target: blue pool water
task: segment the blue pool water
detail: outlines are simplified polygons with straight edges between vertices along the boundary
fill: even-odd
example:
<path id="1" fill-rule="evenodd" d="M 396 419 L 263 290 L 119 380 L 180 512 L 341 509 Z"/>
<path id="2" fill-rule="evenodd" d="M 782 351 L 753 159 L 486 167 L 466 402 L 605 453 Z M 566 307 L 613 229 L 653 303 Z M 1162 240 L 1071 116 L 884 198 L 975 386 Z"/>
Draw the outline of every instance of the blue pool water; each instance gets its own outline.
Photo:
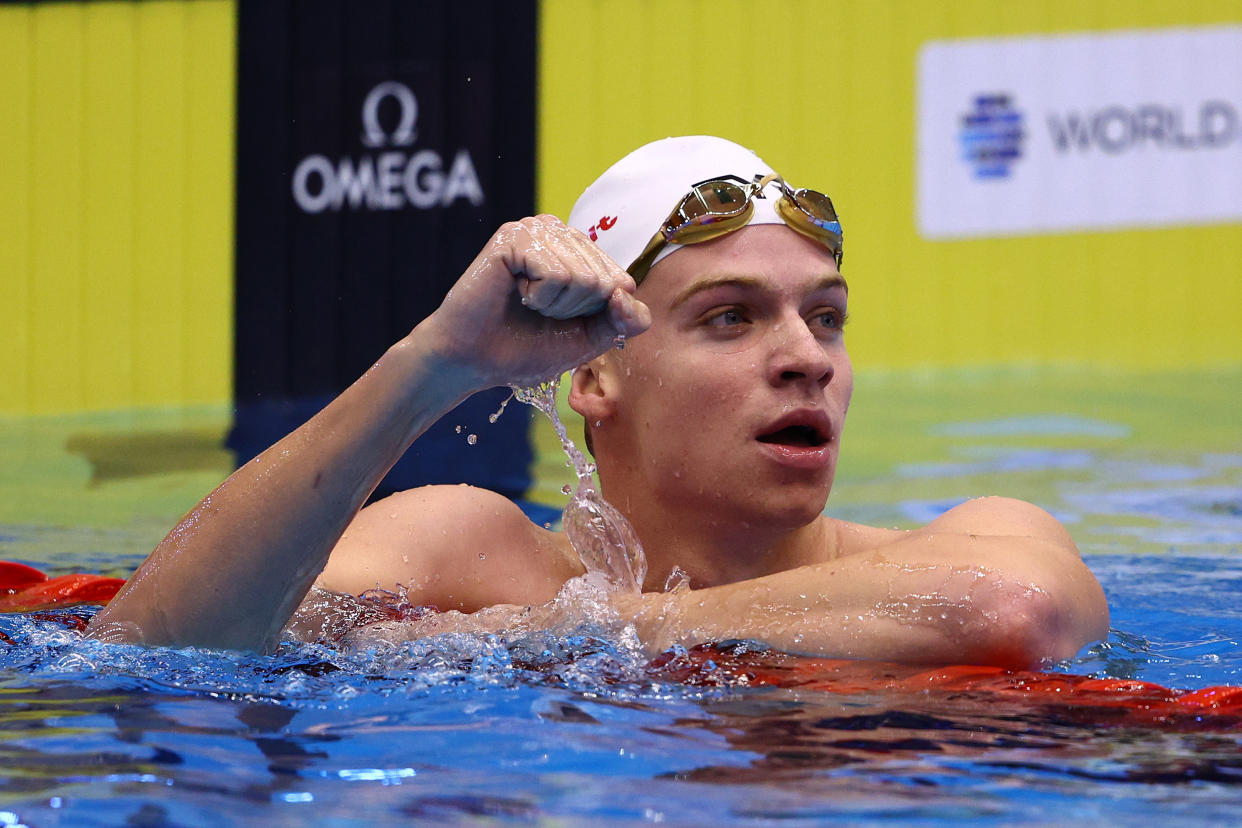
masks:
<path id="1" fill-rule="evenodd" d="M 883 692 L 844 695 L 804 689 L 683 685 L 653 672 L 617 630 L 587 627 L 556 638 L 449 637 L 360 653 L 290 643 L 272 657 L 194 650 L 145 649 L 85 642 L 73 628 L 83 610 L 0 617 L 0 695 L 0 825 L 217 825 L 536 824 L 815 825 L 828 823 L 1005 824 L 1226 824 L 1242 815 L 1242 724 L 1235 715 L 1174 726 L 1118 720 L 1102 713 L 956 695 Z M 940 420 L 905 404 L 864 412 L 829 508 L 844 518 L 910 526 L 975 493 L 1002 492 L 1043 503 L 1066 522 L 1109 596 L 1113 631 L 1107 641 L 1049 669 L 1190 688 L 1242 684 L 1242 441 L 1230 408 L 1201 408 L 1198 431 L 1172 446 L 1144 424 L 1159 420 L 1153 402 L 1126 398 L 1110 409 L 1088 399 L 1067 415 L 996 412 L 964 417 L 960 401 Z M 125 572 L 143 558 L 149 526 L 81 531 L 12 522 L 0 525 L 0 555 L 61 571 Z M 918 449 L 876 438 L 907 433 L 902 417 L 921 422 Z"/>
<path id="2" fill-rule="evenodd" d="M 1057 715 L 999 703 L 982 706 L 918 695 L 846 695 L 784 689 L 687 687 L 646 675 L 636 654 L 585 633 L 556 640 L 554 657 L 544 652 L 549 643 L 460 638 L 413 643 L 396 651 L 351 655 L 315 646 L 288 646 L 274 657 L 107 646 L 82 640 L 53 620 L 8 616 L 2 628 L 17 644 L 6 648 L 0 673 L 0 754 L 5 768 L 0 807 L 30 825 L 66 824 L 214 825 L 262 820 L 266 824 L 517 823 L 818 824 L 825 820 L 1041 823 L 1147 820 L 1156 812 L 1184 823 L 1217 824 L 1234 819 L 1242 805 L 1242 724 L 1236 719 L 1193 730 L 1057 719 Z M 1234 559 L 1091 556 L 1117 611 L 1111 639 L 1058 669 L 1194 686 L 1242 683 L 1242 619 L 1234 601 L 1242 568 Z M 1157 585 L 1174 583 L 1195 602 L 1191 608 L 1171 603 Z"/>

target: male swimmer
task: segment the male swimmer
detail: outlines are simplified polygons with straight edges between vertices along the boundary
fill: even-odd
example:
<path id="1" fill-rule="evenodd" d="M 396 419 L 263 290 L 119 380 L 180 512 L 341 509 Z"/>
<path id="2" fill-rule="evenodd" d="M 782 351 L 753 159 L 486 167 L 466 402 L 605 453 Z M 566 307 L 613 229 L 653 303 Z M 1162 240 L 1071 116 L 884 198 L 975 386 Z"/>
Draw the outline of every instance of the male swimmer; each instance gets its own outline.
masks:
<path id="1" fill-rule="evenodd" d="M 436 310 L 318 415 L 237 471 L 181 520 L 92 624 L 91 633 L 105 640 L 269 650 L 312 585 L 348 594 L 402 585 L 412 603 L 470 614 L 495 605 L 544 605 L 583 568 L 564 535 L 533 525 L 513 503 L 492 492 L 464 486 L 431 486 L 399 493 L 362 510 L 366 498 L 409 445 L 434 421 L 472 393 L 502 384 L 531 385 L 574 367 L 569 404 L 585 418 L 604 497 L 632 522 L 650 564 L 642 593 L 616 599 L 642 635 L 670 636 L 684 643 L 753 638 L 793 652 L 862 659 L 1022 666 L 1067 657 L 1108 632 L 1105 596 L 1064 528 L 1046 512 L 1025 502 L 995 497 L 964 502 L 917 531 L 895 531 L 849 523 L 824 516 L 852 387 L 852 371 L 843 336 L 848 295 L 841 271 L 841 229 L 828 197 L 788 185 L 751 151 L 719 138 L 696 136 L 654 141 L 617 162 L 583 193 L 566 225 L 550 215 L 527 218 L 499 229 Z M 665 594 L 660 590 L 675 566 L 689 575 L 691 589 Z"/>

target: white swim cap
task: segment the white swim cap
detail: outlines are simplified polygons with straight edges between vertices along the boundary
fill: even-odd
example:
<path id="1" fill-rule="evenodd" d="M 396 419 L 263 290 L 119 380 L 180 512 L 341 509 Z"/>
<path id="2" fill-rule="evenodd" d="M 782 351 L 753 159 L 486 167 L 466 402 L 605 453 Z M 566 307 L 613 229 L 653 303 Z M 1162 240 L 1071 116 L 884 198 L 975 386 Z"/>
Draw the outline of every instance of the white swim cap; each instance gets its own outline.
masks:
<path id="1" fill-rule="evenodd" d="M 572 209 L 568 224 L 587 234 L 622 267 L 626 268 L 639 256 L 672 211 L 695 184 L 730 174 L 749 183 L 757 174 L 766 175 L 775 172 L 752 151 L 725 139 L 709 136 L 684 136 L 663 139 L 642 146 L 615 163 L 584 191 Z M 753 200 L 755 210 L 749 224 L 783 224 L 775 209 L 775 185 L 770 185 L 774 189 L 769 198 Z M 684 246 L 669 243 L 652 262 L 657 262 Z"/>

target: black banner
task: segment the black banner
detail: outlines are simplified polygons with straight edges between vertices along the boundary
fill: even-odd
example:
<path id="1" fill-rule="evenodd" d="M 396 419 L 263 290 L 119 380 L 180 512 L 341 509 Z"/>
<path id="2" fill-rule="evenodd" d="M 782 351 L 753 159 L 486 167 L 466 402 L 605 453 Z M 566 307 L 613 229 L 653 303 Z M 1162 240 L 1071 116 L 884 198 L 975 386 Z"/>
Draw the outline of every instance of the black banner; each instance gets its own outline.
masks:
<path id="1" fill-rule="evenodd" d="M 367 369 L 390 346 L 439 305 L 443 296 L 499 224 L 534 211 L 536 9 L 533 0 L 510 2 L 359 0 L 289 0 L 239 3 L 235 388 L 237 411 L 230 444 L 242 462 L 297 426 Z M 493 425 L 487 419 L 508 393 L 500 390 L 475 396 L 420 439 L 384 482 L 381 492 L 436 482 L 470 482 L 519 498 L 529 484 L 528 408 L 514 405 Z"/>

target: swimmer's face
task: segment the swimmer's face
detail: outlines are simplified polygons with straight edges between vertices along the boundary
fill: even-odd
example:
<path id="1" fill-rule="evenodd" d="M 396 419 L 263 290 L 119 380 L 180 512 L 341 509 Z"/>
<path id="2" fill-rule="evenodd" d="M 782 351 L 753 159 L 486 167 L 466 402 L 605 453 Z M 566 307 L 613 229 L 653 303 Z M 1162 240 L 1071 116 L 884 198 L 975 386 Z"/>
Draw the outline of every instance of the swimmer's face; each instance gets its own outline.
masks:
<path id="1" fill-rule="evenodd" d="M 637 293 L 654 315 L 651 329 L 604 359 L 616 406 L 596 434 L 596 442 L 621 447 L 615 458 L 600 457 L 602 473 L 608 463 L 624 463 L 622 478 L 653 493 L 664 503 L 705 516 L 723 508 L 734 517 L 803 526 L 822 511 L 834 476 L 841 432 L 852 391 L 852 370 L 841 327 L 846 313 L 847 289 L 833 259 L 824 248 L 782 225 L 753 225 L 710 242 L 684 247 L 655 265 Z"/>

